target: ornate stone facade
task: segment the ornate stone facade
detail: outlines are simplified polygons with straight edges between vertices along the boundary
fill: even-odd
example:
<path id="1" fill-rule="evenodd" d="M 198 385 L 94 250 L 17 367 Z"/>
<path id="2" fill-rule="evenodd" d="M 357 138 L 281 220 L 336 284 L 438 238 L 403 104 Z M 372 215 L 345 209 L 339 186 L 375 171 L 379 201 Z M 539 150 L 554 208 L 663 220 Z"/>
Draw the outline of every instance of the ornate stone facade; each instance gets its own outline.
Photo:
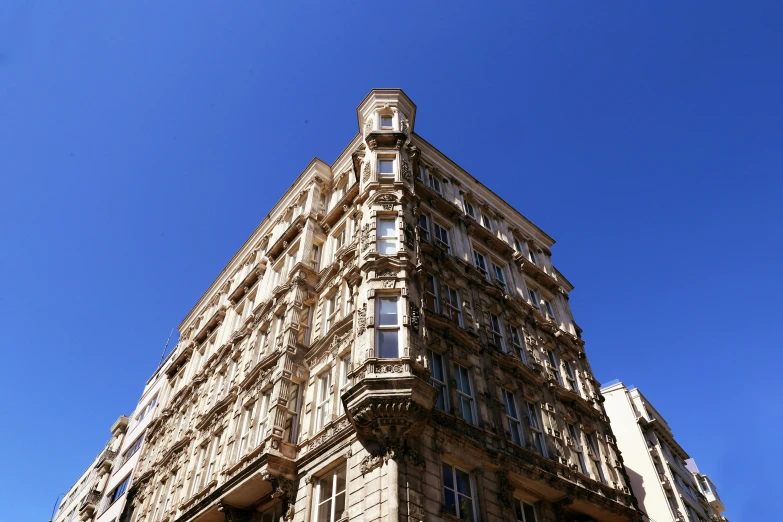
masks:
<path id="1" fill-rule="evenodd" d="M 550 262 L 552 239 L 414 132 L 416 106 L 401 90 L 373 90 L 358 107 L 359 133 L 331 166 L 316 159 L 297 179 L 180 325 L 181 340 L 163 367 L 168 380 L 159 413 L 147 430 L 146 441 L 129 493 L 126 522 L 294 521 L 299 522 L 442 520 L 630 521 L 639 519 L 582 341 L 567 302 L 572 286 Z"/>

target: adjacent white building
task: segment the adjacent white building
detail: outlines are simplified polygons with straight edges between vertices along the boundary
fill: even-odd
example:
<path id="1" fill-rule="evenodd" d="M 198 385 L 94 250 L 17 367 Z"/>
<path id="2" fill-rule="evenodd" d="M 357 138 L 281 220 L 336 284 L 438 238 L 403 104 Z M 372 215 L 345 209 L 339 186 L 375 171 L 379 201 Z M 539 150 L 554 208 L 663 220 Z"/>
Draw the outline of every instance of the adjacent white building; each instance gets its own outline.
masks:
<path id="1" fill-rule="evenodd" d="M 605 399 L 604 406 L 608 416 L 630 480 L 631 488 L 641 510 L 654 522 L 703 522 L 726 519 L 721 514 L 725 509 L 718 496 L 714 484 L 704 475 L 700 474 L 694 462 L 673 436 L 672 430 L 663 417 L 637 388 L 629 388 L 616 379 L 600 389 Z"/>

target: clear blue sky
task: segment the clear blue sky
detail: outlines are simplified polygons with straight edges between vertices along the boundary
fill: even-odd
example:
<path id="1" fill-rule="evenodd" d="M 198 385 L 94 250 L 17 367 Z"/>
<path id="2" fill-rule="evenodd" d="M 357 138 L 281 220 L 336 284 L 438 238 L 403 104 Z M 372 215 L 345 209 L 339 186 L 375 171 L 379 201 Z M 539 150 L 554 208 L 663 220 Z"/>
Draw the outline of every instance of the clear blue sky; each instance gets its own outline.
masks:
<path id="1" fill-rule="evenodd" d="M 331 163 L 357 131 L 355 107 L 372 87 L 402 87 L 418 106 L 416 131 L 499 194 L 556 239 L 554 263 L 577 286 L 570 300 L 598 380 L 618 378 L 641 388 L 672 425 L 676 436 L 717 484 L 732 522 L 781 520 L 777 501 L 781 461 L 781 226 L 783 5 L 779 2 L 468 2 L 449 2 L 447 11 L 430 2 L 110 1 L 8 1 L 0 3 L 0 315 L 2 358 L 0 386 L 0 522 L 46 522 L 58 494 L 66 490 L 107 440 L 112 421 L 132 408 L 161 354 L 167 336 L 313 155 Z"/>

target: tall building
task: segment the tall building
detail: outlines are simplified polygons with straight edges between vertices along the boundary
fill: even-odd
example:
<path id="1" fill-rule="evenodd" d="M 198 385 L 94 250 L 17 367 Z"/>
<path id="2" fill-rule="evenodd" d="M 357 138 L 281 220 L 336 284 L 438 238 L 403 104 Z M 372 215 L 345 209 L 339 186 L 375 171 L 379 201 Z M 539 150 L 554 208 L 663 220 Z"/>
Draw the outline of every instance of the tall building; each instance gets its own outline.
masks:
<path id="1" fill-rule="evenodd" d="M 619 381 L 611 381 L 600 390 L 605 398 L 605 408 L 616 436 L 639 508 L 646 514 L 648 519 L 657 522 L 705 522 L 709 520 L 727 521 L 721 514 L 725 509 L 712 482 L 704 475 L 700 474 L 695 463 L 675 439 L 670 427 L 663 417 L 637 388 L 629 388 Z"/>
<path id="2" fill-rule="evenodd" d="M 110 475 L 110 471 L 117 456 L 117 451 L 125 435 L 129 420 L 127 416 L 120 416 L 110 428 L 113 437 L 109 440 L 72 487 L 64 494 L 57 509 L 54 514 L 52 522 L 85 522 L 93 520 L 103 497 Z"/>
<path id="3" fill-rule="evenodd" d="M 551 262 L 553 239 L 414 132 L 416 107 L 400 89 L 376 89 L 358 106 L 358 132 L 332 165 L 313 159 L 182 321 L 180 341 L 159 371 L 166 377 L 159 394 L 159 409 L 148 427 L 121 517 L 122 522 L 229 521 L 354 522 L 443 520 L 548 522 L 640 520 L 628 481 L 568 300 L 572 286 Z"/>

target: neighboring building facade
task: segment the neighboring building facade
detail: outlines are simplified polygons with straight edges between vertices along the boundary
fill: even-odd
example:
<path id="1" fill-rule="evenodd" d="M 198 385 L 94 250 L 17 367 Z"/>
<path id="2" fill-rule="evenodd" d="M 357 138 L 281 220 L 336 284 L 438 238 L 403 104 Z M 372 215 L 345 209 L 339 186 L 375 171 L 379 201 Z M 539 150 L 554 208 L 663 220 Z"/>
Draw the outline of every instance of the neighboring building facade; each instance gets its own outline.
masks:
<path id="1" fill-rule="evenodd" d="M 159 394 L 166 381 L 164 369 L 165 362 L 147 382 L 136 408 L 132 414 L 125 434 L 117 448 L 116 457 L 113 462 L 100 504 L 96 513 L 95 522 L 117 522 L 122 516 L 127 496 L 127 491 L 132 483 L 134 471 L 145 442 L 145 434 L 147 427 L 159 410 L 157 406 Z"/>
<path id="2" fill-rule="evenodd" d="M 108 482 L 110 472 L 117 455 L 117 450 L 121 444 L 129 422 L 128 417 L 122 416 L 115 421 L 110 430 L 113 436 L 106 444 L 102 450 L 67 493 L 65 493 L 51 522 L 64 522 L 89 521 L 94 520 L 95 516 Z"/>
<path id="3" fill-rule="evenodd" d="M 640 508 L 654 522 L 686 521 L 691 522 L 704 522 L 710 520 L 726 520 L 720 513 L 726 510 L 717 495 L 716 489 L 706 476 L 699 474 L 695 463 L 673 437 L 672 430 L 664 419 L 637 388 L 627 388 L 621 381 L 614 381 L 601 388 L 605 401 L 606 412 L 609 417 L 630 478 L 632 489 Z M 705 491 L 710 491 L 711 496 L 707 497 Z"/>
<path id="4" fill-rule="evenodd" d="M 686 468 L 691 472 L 700 491 L 703 494 L 710 506 L 712 511 L 710 515 L 714 517 L 720 517 L 722 513 L 726 511 L 725 507 L 720 498 L 717 492 L 717 488 L 707 475 L 700 473 L 699 469 L 694 459 L 690 458 L 685 461 Z"/>
<path id="5" fill-rule="evenodd" d="M 415 106 L 401 90 L 373 90 L 358 107 L 359 132 L 331 166 L 316 158 L 295 181 L 182 322 L 180 341 L 163 366 L 157 413 L 148 426 L 120 520 L 124 522 L 223 521 L 297 522 L 462 520 L 543 522 L 640 520 L 621 459 L 567 299 L 572 287 L 551 263 L 551 238 L 414 132 Z"/>

